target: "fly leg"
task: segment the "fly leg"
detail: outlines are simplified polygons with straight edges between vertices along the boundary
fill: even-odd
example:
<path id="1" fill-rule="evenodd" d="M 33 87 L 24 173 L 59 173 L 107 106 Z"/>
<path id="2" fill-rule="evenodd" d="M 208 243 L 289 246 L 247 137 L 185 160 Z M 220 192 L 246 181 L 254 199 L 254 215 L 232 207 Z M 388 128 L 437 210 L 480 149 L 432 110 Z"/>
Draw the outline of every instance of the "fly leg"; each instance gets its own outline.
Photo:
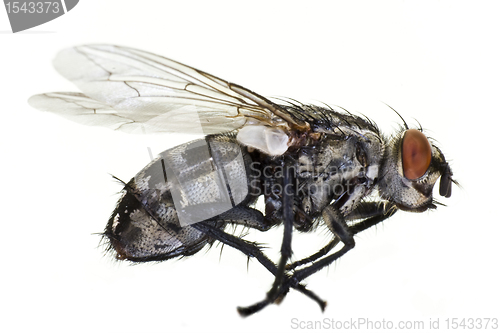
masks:
<path id="1" fill-rule="evenodd" d="M 354 235 L 347 224 L 343 215 L 335 206 L 335 204 L 326 207 L 322 213 L 323 218 L 327 226 L 344 245 L 343 247 L 336 252 L 315 262 L 311 265 L 307 267 L 297 271 L 292 275 L 291 280 L 300 281 L 311 275 L 330 264 L 345 254 L 355 246 Z"/>
<path id="2" fill-rule="evenodd" d="M 310 256 L 300 260 L 292 262 L 286 266 L 287 271 L 288 270 L 292 270 L 299 266 L 300 266 L 312 263 L 316 260 L 324 256 L 332 250 L 340 241 L 341 240 L 337 237 L 333 237 L 335 238 L 331 241 L 324 247 L 320 250 L 314 254 Z"/>
<path id="3" fill-rule="evenodd" d="M 281 255 L 276 276 L 272 287 L 267 294 L 266 300 L 275 300 L 281 287 L 285 273 L 285 267 L 292 254 L 291 244 L 293 228 L 293 197 L 294 193 L 293 188 L 293 168 L 286 167 L 284 175 L 282 192 L 283 200 L 283 208 L 282 206 L 284 225 L 284 231 L 281 249 Z"/>
<path id="4" fill-rule="evenodd" d="M 336 252 L 320 260 L 305 268 L 295 271 L 291 277 L 283 283 L 283 292 L 287 292 L 289 288 L 300 282 L 311 275 L 329 265 L 353 248 L 355 244 L 353 237 L 353 235 L 363 231 L 377 224 L 391 216 L 398 210 L 395 205 L 390 204 L 379 207 L 372 205 L 371 208 L 374 215 L 354 225 L 349 227 L 342 221 L 340 212 L 334 208 L 335 204 L 326 208 L 323 212 L 323 216 L 332 231 L 345 244 L 342 248 Z M 376 209 L 380 209 L 380 214 L 376 214 Z M 366 204 L 365 208 L 369 208 L 371 206 Z"/>
<path id="5" fill-rule="evenodd" d="M 387 202 L 382 203 L 376 202 L 366 202 L 360 204 L 353 212 L 346 217 L 346 221 L 353 220 L 362 220 L 348 227 L 353 235 L 365 230 L 370 227 L 381 222 L 395 214 L 397 208 L 393 205 L 385 203 Z M 291 270 L 299 266 L 312 263 L 318 259 L 324 256 L 336 246 L 340 242 L 340 238 L 336 237 L 316 253 L 306 258 L 293 262 L 286 266 L 286 270 Z"/>
<path id="6" fill-rule="evenodd" d="M 374 210 L 376 206 L 371 206 L 372 212 L 371 210 L 372 217 L 370 217 L 352 227 L 347 226 L 345 218 L 338 208 L 342 206 L 348 198 L 348 194 L 344 194 L 333 204 L 325 208 L 322 213 L 323 218 L 327 226 L 344 245 L 344 246 L 334 253 L 321 259 L 321 255 L 325 255 L 324 251 L 320 253 L 314 262 L 309 266 L 296 271 L 291 276 L 285 273 L 283 283 L 275 296 L 245 308 L 238 308 L 240 314 L 247 316 L 252 314 L 262 309 L 268 305 L 274 302 L 280 297 L 284 297 L 288 292 L 290 288 L 295 286 L 303 280 L 311 275 L 328 266 L 349 251 L 355 247 L 354 234 L 362 231 L 382 221 L 391 215 L 397 210 L 390 209 L 387 217 L 383 214 L 378 214 Z M 370 206 L 364 206 L 365 209 L 370 207 Z"/>
<path id="7" fill-rule="evenodd" d="M 220 220 L 227 223 L 234 225 L 239 225 L 261 231 L 266 231 L 270 229 L 274 224 L 270 223 L 259 210 L 248 207 L 241 205 L 243 206 L 237 206 L 226 212 L 219 215 L 215 220 L 218 221 Z"/>
<path id="8" fill-rule="evenodd" d="M 295 271 L 287 283 L 287 286 L 292 286 L 332 263 L 353 248 L 355 244 L 353 236 L 358 233 L 363 231 L 379 223 L 393 215 L 398 209 L 393 205 L 376 205 L 378 204 L 371 205 L 364 205 L 367 214 L 372 216 L 352 226 L 347 226 L 339 211 L 332 207 L 333 205 L 327 207 L 323 212 L 323 216 L 330 229 L 341 240 L 344 245 L 340 250 L 320 260 L 305 268 Z"/>
<path id="9" fill-rule="evenodd" d="M 353 234 L 357 234 L 381 222 L 394 215 L 398 210 L 396 206 L 387 202 L 379 203 L 365 203 L 357 210 L 355 212 L 368 217 L 354 224 L 349 227 Z M 354 214 L 350 214 L 347 218 L 354 219 L 363 218 L 361 217 L 354 217 Z"/>
<path id="10" fill-rule="evenodd" d="M 261 250 L 258 244 L 250 242 L 225 232 L 207 222 L 200 222 L 192 225 L 197 229 L 205 233 L 210 237 L 219 241 L 227 245 L 239 250 L 247 256 L 256 258 L 266 269 L 276 276 L 278 270 L 276 266 Z M 316 294 L 309 290 L 303 285 L 299 283 L 291 287 L 293 288 L 317 302 L 322 310 L 326 307 L 326 302 L 319 298 Z M 240 308 L 237 309 L 243 316 L 244 314 L 240 312 Z"/>
<path id="11" fill-rule="evenodd" d="M 247 316 L 259 311 L 268 305 L 275 302 L 279 303 L 288 292 L 289 288 L 284 292 L 282 286 L 284 279 L 289 279 L 290 277 L 285 271 L 286 265 L 291 256 L 292 252 L 291 245 L 293 226 L 293 168 L 285 168 L 283 180 L 282 197 L 283 197 L 282 206 L 284 225 L 284 231 L 281 249 L 281 257 L 278 264 L 273 285 L 267 294 L 264 300 L 248 307 L 239 307 L 238 310 L 242 316 Z M 325 301 L 321 301 L 320 306 L 323 311 L 326 305 Z"/>
<path id="12" fill-rule="evenodd" d="M 373 217 L 382 218 L 384 220 L 390 217 L 397 211 L 397 207 L 393 204 L 386 201 L 382 201 L 378 202 L 363 202 L 358 205 L 356 209 L 346 216 L 346 221 L 362 220 L 366 220 Z"/>

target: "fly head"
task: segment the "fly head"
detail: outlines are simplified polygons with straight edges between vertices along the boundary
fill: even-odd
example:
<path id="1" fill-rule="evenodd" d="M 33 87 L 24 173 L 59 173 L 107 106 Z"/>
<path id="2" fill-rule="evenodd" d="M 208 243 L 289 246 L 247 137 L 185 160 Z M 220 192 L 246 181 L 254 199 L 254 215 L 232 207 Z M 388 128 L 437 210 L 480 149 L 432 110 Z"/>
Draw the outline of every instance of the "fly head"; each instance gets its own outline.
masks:
<path id="1" fill-rule="evenodd" d="M 379 185 L 380 195 L 385 199 L 396 204 L 398 208 L 407 211 L 420 212 L 436 207 L 433 201 L 432 191 L 435 183 L 441 176 L 439 194 L 447 198 L 451 196 L 451 184 L 456 183 L 452 178 L 453 174 L 441 150 L 433 144 L 429 140 L 420 130 L 412 129 L 406 129 L 397 135 L 389 144 L 385 153 Z"/>

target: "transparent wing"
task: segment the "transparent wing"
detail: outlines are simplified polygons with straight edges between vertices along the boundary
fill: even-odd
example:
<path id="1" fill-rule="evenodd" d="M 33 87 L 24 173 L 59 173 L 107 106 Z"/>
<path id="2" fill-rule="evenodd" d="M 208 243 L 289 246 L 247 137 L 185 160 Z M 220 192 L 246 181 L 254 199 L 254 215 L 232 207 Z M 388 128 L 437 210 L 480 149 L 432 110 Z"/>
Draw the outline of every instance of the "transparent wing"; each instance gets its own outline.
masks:
<path id="1" fill-rule="evenodd" d="M 130 133 L 141 129 L 139 124 L 135 123 L 131 120 L 119 116 L 114 109 L 107 105 L 92 99 L 80 93 L 60 92 L 55 92 L 32 96 L 29 100 L 30 104 L 43 111 L 49 111 L 68 119 L 85 125 L 96 126 L 104 126 L 116 130 L 120 129 Z"/>
<path id="2" fill-rule="evenodd" d="M 109 45 L 86 45 L 64 50 L 57 55 L 54 65 L 58 72 L 78 86 L 83 93 L 51 93 L 32 96 L 29 102 L 33 107 L 58 114 L 71 120 L 88 125 L 103 126 L 131 133 L 176 132 L 212 134 L 237 129 L 248 123 L 262 123 L 283 128 L 300 127 L 301 123 L 287 112 L 267 99 L 240 86 L 220 79 L 207 73 L 154 54 L 131 48 Z"/>

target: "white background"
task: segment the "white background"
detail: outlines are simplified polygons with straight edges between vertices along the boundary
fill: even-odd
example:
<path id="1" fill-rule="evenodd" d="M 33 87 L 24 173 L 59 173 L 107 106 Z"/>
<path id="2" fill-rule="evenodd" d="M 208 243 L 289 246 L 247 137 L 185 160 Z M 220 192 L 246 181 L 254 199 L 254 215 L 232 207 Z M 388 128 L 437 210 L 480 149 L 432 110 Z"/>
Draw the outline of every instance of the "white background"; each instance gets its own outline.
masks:
<path id="1" fill-rule="evenodd" d="M 53 21 L 22 33 L 11 34 L 6 12 L 0 10 L 1 160 L 0 295 L 0 330 L 4 332 L 42 331 L 61 332 L 218 332 L 298 331 L 292 324 L 326 319 L 344 320 L 363 318 L 374 321 L 424 321 L 424 325 L 440 317 L 440 329 L 445 328 L 446 318 L 500 318 L 499 267 L 498 167 L 499 95 L 499 7 L 495 1 L 322 1 L 301 2 L 167 1 L 86 1 L 81 1 L 71 12 Z M 216 247 L 187 259 L 132 266 L 104 255 L 97 234 L 102 231 L 119 197 L 120 186 L 111 179 L 110 173 L 127 181 L 149 161 L 147 146 L 155 153 L 188 139 L 174 134 L 150 139 L 82 126 L 28 107 L 26 101 L 31 95 L 42 92 L 76 90 L 53 70 L 50 62 L 59 50 L 73 45 L 98 42 L 125 45 L 154 52 L 180 61 L 269 96 L 286 96 L 308 102 L 315 100 L 340 105 L 371 117 L 389 135 L 398 125 L 398 117 L 381 102 L 389 103 L 414 126 L 417 119 L 443 150 L 463 188 L 454 187 L 451 199 L 435 197 L 448 206 L 420 214 L 401 212 L 377 228 L 356 236 L 357 247 L 335 264 L 308 279 L 308 287 L 330 302 L 324 314 L 311 300 L 292 290 L 280 306 L 272 305 L 251 318 L 241 319 L 235 309 L 263 299 L 273 277 L 252 260 L 247 271 L 245 256 L 232 249 Z M 305 238 L 294 235 L 296 255 L 318 248 L 330 238 L 323 231 Z M 249 238 L 270 243 L 269 254 L 275 259 L 279 249 L 281 228 L 265 233 L 250 234 Z"/>

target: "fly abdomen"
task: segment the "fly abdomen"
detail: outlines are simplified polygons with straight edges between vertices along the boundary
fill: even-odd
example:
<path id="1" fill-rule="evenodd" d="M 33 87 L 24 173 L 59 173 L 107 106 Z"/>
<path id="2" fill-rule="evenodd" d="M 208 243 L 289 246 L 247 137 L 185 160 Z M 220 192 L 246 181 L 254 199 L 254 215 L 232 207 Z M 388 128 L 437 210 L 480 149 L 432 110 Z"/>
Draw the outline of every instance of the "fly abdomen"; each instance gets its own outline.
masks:
<path id="1" fill-rule="evenodd" d="M 132 261 L 154 261 L 165 260 L 173 257 L 192 255 L 212 241 L 205 233 L 195 228 L 193 224 L 203 221 L 208 222 L 221 230 L 225 225 L 225 220 L 235 220 L 234 214 L 229 216 L 227 212 L 238 206 L 245 205 L 253 198 L 248 189 L 251 169 L 246 166 L 251 159 L 235 141 L 234 135 L 219 135 L 187 143 L 162 152 L 158 157 L 136 175 L 125 187 L 125 192 L 118 204 L 109 221 L 104 234 L 109 239 L 110 247 L 116 251 L 118 259 L 126 259 Z"/>
<path id="2" fill-rule="evenodd" d="M 209 242 L 208 236 L 190 226 L 181 227 L 178 220 L 174 206 L 166 208 L 162 219 L 155 217 L 137 197 L 131 190 L 127 190 L 119 202 L 108 223 L 104 234 L 109 240 L 110 247 L 115 250 L 117 259 L 134 261 L 139 262 L 164 260 L 179 256 L 186 256 L 196 253 Z"/>

